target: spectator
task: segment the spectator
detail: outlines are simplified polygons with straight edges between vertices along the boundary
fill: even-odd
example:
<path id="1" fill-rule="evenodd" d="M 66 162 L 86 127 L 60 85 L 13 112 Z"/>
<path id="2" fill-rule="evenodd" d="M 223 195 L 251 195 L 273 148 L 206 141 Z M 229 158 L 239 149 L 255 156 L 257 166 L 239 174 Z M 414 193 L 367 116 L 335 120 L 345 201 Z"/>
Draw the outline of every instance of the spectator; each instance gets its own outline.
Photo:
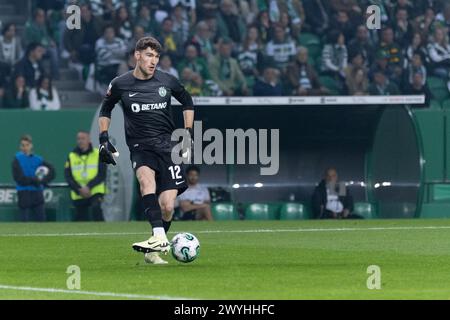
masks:
<path id="1" fill-rule="evenodd" d="M 197 16 L 199 20 L 203 20 L 213 16 L 216 14 L 219 8 L 219 1 L 215 0 L 197 0 Z"/>
<path id="2" fill-rule="evenodd" d="M 124 73 L 134 69 L 136 65 L 136 60 L 134 55 L 135 51 L 134 47 L 133 49 L 129 51 L 128 55 L 127 60 L 122 62 L 119 67 L 117 75 L 121 75 L 124 74 Z"/>
<path id="3" fill-rule="evenodd" d="M 82 4 L 80 7 L 81 25 L 81 29 L 73 29 L 71 30 L 66 28 L 63 35 L 63 45 L 69 56 L 69 62 L 75 66 L 79 64 L 84 65 L 89 65 L 95 61 L 95 44 L 102 33 L 102 24 L 101 19 L 93 15 L 91 8 L 88 4 Z"/>
<path id="4" fill-rule="evenodd" d="M 208 92 L 209 89 L 205 84 L 200 74 L 195 72 L 191 69 L 187 67 L 182 70 L 182 74 L 181 79 L 183 83 L 185 86 L 186 90 L 188 90 L 192 96 L 198 96 L 211 95 L 209 91 Z"/>
<path id="5" fill-rule="evenodd" d="M 435 13 L 433 9 L 431 8 L 427 8 L 424 14 L 417 16 L 412 23 L 413 29 L 416 32 L 420 33 L 423 39 L 426 39 L 432 32 L 432 28 L 433 24 L 435 21 Z"/>
<path id="6" fill-rule="evenodd" d="M 5 105 L 5 90 L 4 85 L 5 85 L 3 81 L 2 83 L 0 80 L 0 109 L 3 109 Z"/>
<path id="7" fill-rule="evenodd" d="M 383 50 L 386 55 L 388 60 L 388 66 L 392 73 L 391 79 L 399 83 L 401 82 L 403 62 L 402 51 L 399 45 L 394 42 L 394 33 L 392 27 L 387 27 L 383 28 L 379 50 Z"/>
<path id="8" fill-rule="evenodd" d="M 399 90 L 396 84 L 390 81 L 387 77 L 381 70 L 377 70 L 374 74 L 373 79 L 373 83 L 369 86 L 368 90 L 370 95 L 380 95 L 384 96 L 391 95 L 396 95 L 400 94 Z"/>
<path id="9" fill-rule="evenodd" d="M 407 70 L 406 74 L 407 84 L 411 85 L 413 82 L 413 78 L 416 73 L 420 73 L 422 75 L 423 83 L 424 84 L 425 84 L 427 77 L 427 71 L 423 63 L 423 57 L 421 52 L 420 51 L 416 51 L 413 55 L 411 59 L 411 62 L 408 67 Z"/>
<path id="10" fill-rule="evenodd" d="M 106 192 L 106 186 L 105 184 L 107 168 L 105 163 L 99 161 L 99 150 L 93 147 L 90 138 L 89 133 L 85 131 L 81 131 L 77 133 L 77 145 L 72 152 L 71 151 L 65 164 L 65 178 L 71 190 L 70 195 L 76 210 L 75 221 L 85 221 L 89 220 L 89 209 L 91 209 L 92 215 L 94 221 L 103 221 L 102 204 L 104 195 Z"/>
<path id="11" fill-rule="evenodd" d="M 292 94 L 295 95 L 305 96 L 312 95 L 322 95 L 328 93 L 327 89 L 322 86 L 319 81 L 318 76 L 316 72 L 312 66 L 308 62 L 308 49 L 304 47 L 300 47 L 297 54 L 296 59 L 293 63 L 291 63 L 287 69 L 287 76 L 289 84 L 292 89 Z"/>
<path id="12" fill-rule="evenodd" d="M 296 52 L 296 46 L 294 42 L 286 37 L 285 31 L 282 26 L 278 24 L 274 26 L 274 36 L 273 40 L 269 41 L 266 46 L 265 50 L 265 54 L 268 59 L 267 64 L 273 65 L 281 71 L 283 72 L 287 65 L 292 61 L 295 56 Z"/>
<path id="13" fill-rule="evenodd" d="M 200 184 L 199 185 L 199 180 L 200 170 L 197 166 L 191 165 L 186 170 L 187 181 L 188 185 L 188 189 L 182 194 L 178 197 L 180 206 L 182 213 L 181 220 L 207 220 L 212 221 L 213 219 L 211 211 L 210 201 L 210 197 L 208 189 Z"/>
<path id="14" fill-rule="evenodd" d="M 26 85 L 25 78 L 21 75 L 16 75 L 13 83 L 10 87 L 5 93 L 5 108 L 14 109 L 24 109 L 29 107 L 29 91 Z"/>
<path id="15" fill-rule="evenodd" d="M 410 95 L 424 95 L 425 97 L 425 103 L 421 105 L 413 105 L 416 107 L 428 107 L 430 104 L 430 102 L 433 97 L 431 92 L 424 78 L 423 73 L 419 72 L 417 72 L 412 75 L 412 79 L 410 84 L 408 84 L 404 90 L 404 93 Z"/>
<path id="16" fill-rule="evenodd" d="M 330 32 L 328 41 L 325 45 L 322 52 L 322 69 L 323 73 L 328 74 L 341 81 L 345 78 L 345 70 L 348 64 L 348 56 L 347 49 L 345 43 L 345 38 L 343 33 L 339 31 Z"/>
<path id="17" fill-rule="evenodd" d="M 336 30 L 342 32 L 344 35 L 345 39 L 351 39 L 353 38 L 356 27 L 357 24 L 350 20 L 348 13 L 345 11 L 338 11 L 334 16 L 331 23 L 331 30 Z"/>
<path id="18" fill-rule="evenodd" d="M 200 74 L 204 79 L 211 79 L 210 74 L 208 68 L 207 61 L 202 57 L 198 57 L 198 51 L 196 46 L 192 44 L 186 46 L 184 57 L 178 64 L 178 70 L 180 71 L 187 67 L 191 69 L 195 72 Z"/>
<path id="19" fill-rule="evenodd" d="M 265 10 L 260 12 L 257 18 L 256 26 L 257 26 L 262 43 L 267 43 L 271 38 L 271 24 L 269 16 L 269 13 Z"/>
<path id="20" fill-rule="evenodd" d="M 255 84 L 253 88 L 253 96 L 282 96 L 283 92 L 282 91 L 282 87 L 279 78 L 280 73 L 278 69 L 270 67 L 266 67 L 263 72 L 262 78 L 256 80 Z"/>
<path id="21" fill-rule="evenodd" d="M 151 14 L 151 12 L 149 6 L 144 3 L 142 3 L 140 7 L 138 9 L 138 17 L 136 25 L 142 26 L 144 28 L 144 32 L 149 35 L 154 36 L 155 36 L 160 33 L 159 32 L 159 25 Z"/>
<path id="22" fill-rule="evenodd" d="M 236 60 L 231 57 L 232 43 L 230 39 L 222 39 L 219 44 L 218 54 L 212 57 L 209 62 L 209 68 L 212 80 L 217 83 L 219 87 L 223 92 L 223 94 L 227 96 L 238 95 L 247 95 L 248 91 L 245 78 Z"/>
<path id="23" fill-rule="evenodd" d="M 135 49 L 135 48 L 137 41 L 145 36 L 146 36 L 144 28 L 140 25 L 136 25 L 133 29 L 133 36 L 128 42 L 128 47 L 127 45 L 128 52 Z"/>
<path id="24" fill-rule="evenodd" d="M 218 30 L 219 34 L 223 37 L 227 37 L 231 39 L 236 43 L 240 43 L 245 32 L 245 24 L 241 16 L 237 14 L 237 8 L 235 2 L 232 0 L 221 0 L 220 9 L 217 15 Z"/>
<path id="25" fill-rule="evenodd" d="M 35 86 L 36 82 L 44 72 L 41 61 L 44 54 L 45 50 L 39 43 L 31 43 L 27 48 L 26 54 L 22 59 L 18 61 L 14 68 L 14 73 L 22 75 L 25 77 L 27 87 L 31 88 Z"/>
<path id="26" fill-rule="evenodd" d="M 277 0 L 277 4 L 280 10 L 280 18 L 279 22 L 286 28 L 289 28 L 289 34 L 291 34 L 294 39 L 298 39 L 301 30 L 305 20 L 305 14 L 303 6 L 301 0 Z"/>
<path id="27" fill-rule="evenodd" d="M 46 76 L 41 76 L 37 83 L 37 86 L 31 90 L 29 95 L 30 105 L 31 110 L 59 110 L 61 107 L 59 96 L 56 88 L 52 86 L 52 82 L 50 77 Z"/>
<path id="28" fill-rule="evenodd" d="M 112 23 L 115 13 L 116 9 L 120 6 L 121 3 L 120 0 L 89 0 L 90 4 L 92 8 L 92 11 L 94 15 L 100 18 L 106 23 Z"/>
<path id="29" fill-rule="evenodd" d="M 97 69 L 96 76 L 97 81 L 101 84 L 106 85 L 117 75 L 119 65 L 126 56 L 127 48 L 123 40 L 115 35 L 114 29 L 112 25 L 107 25 L 104 29 L 103 37 L 97 40 L 96 45 L 96 54 L 97 52 L 96 65 Z"/>
<path id="30" fill-rule="evenodd" d="M 385 51 L 381 50 L 379 50 L 376 55 L 376 57 L 375 64 L 372 65 L 369 72 L 369 77 L 372 79 L 376 71 L 380 71 L 384 73 L 388 78 L 394 78 L 392 70 L 389 67 L 389 62 L 388 64 L 389 59 L 389 55 Z"/>
<path id="31" fill-rule="evenodd" d="M 443 10 L 437 14 L 435 19 L 438 22 L 448 30 L 450 30 L 450 3 L 447 2 L 443 7 Z"/>
<path id="32" fill-rule="evenodd" d="M 214 48 L 212 40 L 212 34 L 206 22 L 201 20 L 196 27 L 196 31 L 191 41 L 192 44 L 196 45 L 199 49 L 199 55 L 205 58 L 205 59 L 209 59 L 210 56 L 214 54 Z"/>
<path id="33" fill-rule="evenodd" d="M 20 217 L 22 222 L 27 222 L 31 219 L 42 222 L 46 220 L 45 214 L 43 190 L 48 183 L 54 179 L 55 175 L 53 166 L 41 157 L 32 153 L 33 146 L 31 136 L 27 135 L 23 135 L 20 140 L 20 151 L 17 152 L 12 163 L 12 172 L 16 187 L 18 199 L 18 206 L 20 210 Z M 49 173 L 45 174 L 46 169 L 41 168 L 46 167 Z"/>
<path id="34" fill-rule="evenodd" d="M 404 67 L 407 68 L 409 64 L 410 64 L 414 54 L 418 52 L 422 55 L 423 63 L 429 64 L 428 55 L 428 53 L 426 48 L 424 45 L 421 34 L 417 32 L 413 34 L 411 42 L 408 46 L 404 52 Z"/>
<path id="35" fill-rule="evenodd" d="M 358 96 L 363 95 L 367 95 L 368 93 L 368 82 L 367 73 L 366 73 L 364 68 L 360 67 L 355 67 L 357 68 L 352 68 L 349 72 L 347 77 L 346 78 L 346 84 L 349 96 L 350 95 Z"/>
<path id="36" fill-rule="evenodd" d="M 395 15 L 395 21 L 393 25 L 394 37 L 396 43 L 401 47 L 406 47 L 410 40 L 412 36 L 413 30 L 412 32 L 412 27 L 408 20 L 408 11 L 403 8 L 398 8 Z"/>
<path id="37" fill-rule="evenodd" d="M 114 21 L 115 34 L 126 42 L 130 41 L 133 35 L 133 27 L 130 19 L 129 12 L 126 6 L 122 5 L 116 11 Z"/>
<path id="38" fill-rule="evenodd" d="M 24 37 L 25 45 L 29 45 L 33 43 L 38 43 L 45 48 L 45 54 L 44 58 L 50 60 L 51 74 L 54 79 L 58 79 L 59 57 L 58 52 L 56 44 L 51 37 L 48 32 L 46 22 L 46 18 L 45 11 L 41 9 L 37 8 L 34 12 L 33 16 L 33 20 L 27 23 L 25 27 L 25 35 Z"/>
<path id="39" fill-rule="evenodd" d="M 444 29 L 439 27 L 435 29 L 435 30 L 431 40 L 428 45 L 428 54 L 430 59 L 431 69 L 434 75 L 444 78 L 447 78 L 449 74 L 450 62 L 450 47 L 447 35 L 445 33 Z"/>
<path id="40" fill-rule="evenodd" d="M 182 51 L 183 47 L 182 42 L 181 35 L 173 32 L 173 22 L 171 18 L 165 18 L 162 23 L 161 32 L 158 38 L 163 47 L 164 53 L 169 54 L 172 59 L 176 61 L 178 59 L 182 56 Z"/>
<path id="41" fill-rule="evenodd" d="M 338 174 L 335 168 L 331 167 L 326 170 L 323 178 L 315 189 L 312 198 L 312 205 L 314 217 L 318 219 L 361 219 L 362 217 L 353 213 L 353 199 L 345 185 L 345 183 L 338 181 Z"/>
<path id="42" fill-rule="evenodd" d="M 15 63 L 22 57 L 23 52 L 20 40 L 18 38 L 16 35 L 16 25 L 12 23 L 4 24 L 0 38 L 0 73 L 4 76 L 9 76 Z"/>
<path id="43" fill-rule="evenodd" d="M 360 25 L 357 27 L 356 36 L 349 41 L 348 48 L 349 55 L 352 56 L 356 55 L 357 53 L 361 53 L 367 67 L 374 62 L 374 48 L 370 42 L 368 29 L 367 29 L 366 25 Z"/>
<path id="44" fill-rule="evenodd" d="M 172 75 L 178 79 L 179 78 L 179 74 L 177 70 L 172 66 L 172 61 L 169 55 L 165 54 L 163 54 L 160 58 L 159 63 L 157 67 L 159 70 L 163 71 Z"/>
<path id="45" fill-rule="evenodd" d="M 307 30 L 316 34 L 322 34 L 329 28 L 331 19 L 329 15 L 329 6 L 328 8 L 329 2 L 326 0 L 306 0 L 303 4 L 305 15 L 306 30 Z"/>
<path id="46" fill-rule="evenodd" d="M 237 58 L 240 67 L 243 73 L 247 79 L 247 83 L 253 83 L 254 77 L 258 75 L 258 69 L 261 58 L 261 54 L 262 46 L 256 26 L 252 26 L 247 29 L 247 34 L 242 44 L 238 49 L 238 53 Z"/>
<path id="47" fill-rule="evenodd" d="M 190 23 L 188 16 L 185 9 L 184 8 L 180 3 L 173 8 L 172 20 L 173 22 L 173 32 L 180 35 L 181 40 L 184 44 L 187 40 L 189 35 Z"/>

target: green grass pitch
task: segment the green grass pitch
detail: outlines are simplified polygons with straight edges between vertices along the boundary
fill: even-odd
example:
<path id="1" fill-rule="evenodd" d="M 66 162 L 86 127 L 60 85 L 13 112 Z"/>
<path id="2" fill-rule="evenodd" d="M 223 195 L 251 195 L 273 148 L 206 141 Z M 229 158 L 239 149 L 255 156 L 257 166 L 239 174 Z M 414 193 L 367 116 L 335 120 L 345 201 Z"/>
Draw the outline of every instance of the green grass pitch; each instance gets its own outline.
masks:
<path id="1" fill-rule="evenodd" d="M 182 264 L 167 255 L 170 265 L 155 266 L 144 264 L 143 255 L 131 250 L 131 243 L 148 238 L 149 225 L 145 222 L 111 223 L 66 223 L 22 224 L 8 223 L 0 224 L 0 299 L 115 299 L 140 298 L 255 299 L 450 299 L 450 220 L 372 220 L 368 221 L 244 221 L 222 222 L 174 222 L 169 238 L 179 231 L 190 231 L 199 238 L 201 245 L 200 257 L 191 264 Z M 69 275 L 66 271 L 71 264 L 81 268 L 81 292 L 73 292 L 67 289 L 66 282 Z M 366 270 L 371 264 L 381 267 L 381 290 L 368 290 L 366 283 L 369 275 Z"/>

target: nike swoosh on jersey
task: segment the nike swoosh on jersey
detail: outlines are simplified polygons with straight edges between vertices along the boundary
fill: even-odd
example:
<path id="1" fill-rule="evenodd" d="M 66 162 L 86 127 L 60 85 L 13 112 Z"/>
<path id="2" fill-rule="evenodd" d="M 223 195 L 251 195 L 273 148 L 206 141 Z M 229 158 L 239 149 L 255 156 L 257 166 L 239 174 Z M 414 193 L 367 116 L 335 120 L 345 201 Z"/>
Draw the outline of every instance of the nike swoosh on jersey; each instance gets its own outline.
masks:
<path id="1" fill-rule="evenodd" d="M 184 181 L 184 180 L 180 182 L 175 182 L 176 185 L 178 185 L 185 182 Z"/>
<path id="2" fill-rule="evenodd" d="M 133 97 L 139 93 L 129 93 L 129 97 Z"/>

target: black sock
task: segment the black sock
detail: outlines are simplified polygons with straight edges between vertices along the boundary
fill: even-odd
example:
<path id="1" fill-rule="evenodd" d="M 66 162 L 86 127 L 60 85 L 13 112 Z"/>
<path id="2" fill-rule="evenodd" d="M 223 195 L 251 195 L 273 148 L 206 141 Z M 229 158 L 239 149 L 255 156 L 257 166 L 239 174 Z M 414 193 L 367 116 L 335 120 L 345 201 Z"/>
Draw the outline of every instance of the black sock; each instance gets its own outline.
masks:
<path id="1" fill-rule="evenodd" d="M 151 224 L 152 228 L 163 227 L 162 216 L 161 210 L 158 201 L 156 194 L 147 194 L 142 197 L 142 201 L 144 209 L 144 213 L 148 216 L 149 223 Z"/>
<path id="2" fill-rule="evenodd" d="M 167 234 L 170 228 L 172 222 L 172 218 L 170 221 L 166 221 L 163 219 L 162 221 L 165 232 Z"/>

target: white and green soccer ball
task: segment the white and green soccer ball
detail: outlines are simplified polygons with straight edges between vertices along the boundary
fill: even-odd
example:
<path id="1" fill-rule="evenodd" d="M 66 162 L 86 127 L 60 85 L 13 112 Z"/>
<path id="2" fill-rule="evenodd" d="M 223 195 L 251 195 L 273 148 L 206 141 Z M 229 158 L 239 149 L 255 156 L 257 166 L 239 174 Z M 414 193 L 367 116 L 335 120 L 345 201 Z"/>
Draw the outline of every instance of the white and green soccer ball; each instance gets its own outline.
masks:
<path id="1" fill-rule="evenodd" d="M 172 249 L 171 251 L 173 256 L 176 260 L 180 262 L 187 263 L 194 261 L 198 257 L 200 250 L 200 244 L 197 238 L 193 234 L 189 233 L 179 233 L 174 236 L 171 243 L 172 245 Z"/>

